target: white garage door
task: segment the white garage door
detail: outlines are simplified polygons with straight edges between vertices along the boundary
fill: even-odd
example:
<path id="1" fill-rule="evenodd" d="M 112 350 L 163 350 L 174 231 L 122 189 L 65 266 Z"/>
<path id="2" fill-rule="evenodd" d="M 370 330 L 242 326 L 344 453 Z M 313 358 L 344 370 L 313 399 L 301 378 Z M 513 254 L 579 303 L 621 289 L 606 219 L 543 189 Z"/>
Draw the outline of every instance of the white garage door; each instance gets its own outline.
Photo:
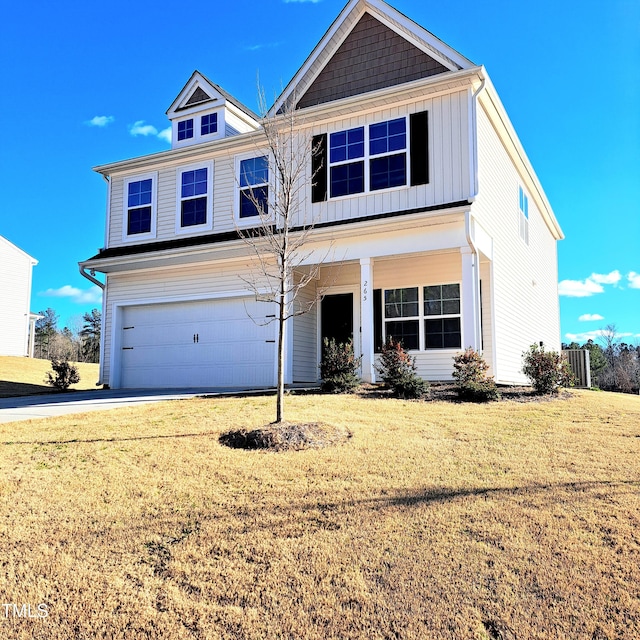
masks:
<path id="1" fill-rule="evenodd" d="M 272 307 L 265 303 L 259 303 L 250 297 L 229 299 L 124 307 L 122 316 L 121 355 L 121 388 L 243 387 L 273 386 L 275 381 L 275 322 L 260 327 Z"/>

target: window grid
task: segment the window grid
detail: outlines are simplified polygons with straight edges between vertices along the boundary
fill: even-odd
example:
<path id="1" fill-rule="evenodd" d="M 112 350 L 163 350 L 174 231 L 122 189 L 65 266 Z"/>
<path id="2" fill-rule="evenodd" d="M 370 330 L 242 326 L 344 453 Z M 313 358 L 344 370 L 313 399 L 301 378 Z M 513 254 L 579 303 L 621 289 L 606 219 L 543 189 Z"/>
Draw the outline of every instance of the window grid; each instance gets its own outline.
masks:
<path id="1" fill-rule="evenodd" d="M 193 119 L 189 119 L 182 121 L 178 122 L 178 139 L 179 141 L 192 138 L 194 133 Z"/>
<path id="2" fill-rule="evenodd" d="M 145 179 L 128 183 L 127 202 L 128 207 L 127 216 L 127 235 L 133 235 L 147 233 L 151 232 L 152 204 L 152 193 L 153 183 L 152 179 Z"/>
<path id="3" fill-rule="evenodd" d="M 268 160 L 266 156 L 261 156 L 240 161 L 240 174 L 239 178 L 240 186 L 239 218 L 244 219 L 258 216 L 262 213 L 264 216 L 268 211 Z"/>
<path id="4" fill-rule="evenodd" d="M 330 197 L 334 198 L 407 185 L 407 119 L 403 117 L 369 125 L 336 132 L 329 135 Z"/>
<path id="5" fill-rule="evenodd" d="M 405 349 L 412 350 L 450 349 L 461 348 L 460 284 L 449 284 L 418 287 L 409 287 L 384 290 L 383 318 L 385 342 L 389 337 L 402 342 Z"/>
<path id="6" fill-rule="evenodd" d="M 217 132 L 217 112 L 212 114 L 208 114 L 201 117 L 201 135 L 209 135 Z"/>
<path id="7" fill-rule="evenodd" d="M 181 227 L 193 226 L 206 224 L 207 218 L 208 169 L 205 167 L 192 170 L 183 171 L 181 175 Z"/>

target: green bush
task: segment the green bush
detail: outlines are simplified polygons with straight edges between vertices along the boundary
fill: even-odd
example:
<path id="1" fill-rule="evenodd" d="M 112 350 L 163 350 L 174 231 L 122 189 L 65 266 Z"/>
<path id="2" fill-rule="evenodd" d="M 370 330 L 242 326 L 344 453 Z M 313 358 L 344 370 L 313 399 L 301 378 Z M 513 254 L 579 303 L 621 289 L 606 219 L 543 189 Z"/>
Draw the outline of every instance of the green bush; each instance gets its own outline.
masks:
<path id="1" fill-rule="evenodd" d="M 408 399 L 416 399 L 421 398 L 429 394 L 429 384 L 417 375 L 416 370 L 415 359 L 406 352 L 401 343 L 389 338 L 383 347 L 376 369 L 387 386 L 391 388 L 394 394 L 398 397 Z"/>
<path id="2" fill-rule="evenodd" d="M 321 388 L 325 391 L 336 393 L 342 393 L 349 392 L 358 387 L 360 383 L 358 372 L 362 358 L 355 357 L 352 340 L 345 343 L 336 343 L 335 339 L 324 338 L 323 353 L 320 368 L 322 381 Z"/>
<path id="3" fill-rule="evenodd" d="M 50 361 L 53 372 L 47 372 L 45 381 L 59 390 L 66 390 L 72 384 L 80 382 L 80 377 L 77 366 L 70 364 L 67 357 L 61 358 L 54 357 Z"/>
<path id="4" fill-rule="evenodd" d="M 556 394 L 561 387 L 569 387 L 575 385 L 575 379 L 568 362 L 561 355 L 554 351 L 545 351 L 543 344 L 534 344 L 530 346 L 529 350 L 523 353 L 523 359 L 524 363 L 522 371 L 530 380 L 536 392 L 540 394 Z"/>
<path id="5" fill-rule="evenodd" d="M 487 375 L 489 366 L 481 355 L 470 346 L 462 353 L 454 356 L 454 366 L 453 377 L 456 381 L 456 389 L 459 397 L 464 400 L 479 402 L 485 402 L 499 399 L 500 395 L 498 391 L 493 377 Z"/>

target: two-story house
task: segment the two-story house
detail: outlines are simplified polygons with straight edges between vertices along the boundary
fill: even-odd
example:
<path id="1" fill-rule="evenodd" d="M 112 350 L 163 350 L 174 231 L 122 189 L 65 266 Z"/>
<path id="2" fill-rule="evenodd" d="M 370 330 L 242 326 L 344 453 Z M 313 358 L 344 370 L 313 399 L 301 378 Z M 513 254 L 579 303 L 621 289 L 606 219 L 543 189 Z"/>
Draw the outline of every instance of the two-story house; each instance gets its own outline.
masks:
<path id="1" fill-rule="evenodd" d="M 33 267 L 39 262 L 27 254 L 17 246 L 0 235 L 0 355 L 33 357 L 34 343 L 35 322 L 39 316 L 30 312 Z"/>
<path id="2" fill-rule="evenodd" d="M 286 106 L 295 108 L 300 136 L 314 141 L 314 153 L 309 154 L 298 221 L 313 221 L 308 263 L 321 260 L 331 286 L 310 312 L 287 321 L 285 332 L 285 382 L 316 382 L 323 336 L 353 337 L 356 352 L 362 354 L 362 379 L 375 380 L 375 357 L 387 336 L 399 339 L 416 358 L 421 376 L 433 380 L 451 379 L 453 355 L 470 345 L 483 353 L 498 383 L 524 383 L 521 356 L 530 344 L 542 341 L 550 348 L 560 349 L 556 244 L 564 235 L 484 67 L 476 65 L 381 0 L 350 0 L 268 113 L 274 119 Z M 250 251 L 237 233 L 257 223 L 256 193 L 268 209 L 274 178 L 260 118 L 201 74 L 195 71 L 167 112 L 173 131 L 172 150 L 96 167 L 108 181 L 108 218 L 104 250 L 80 264 L 81 271 L 96 283 L 95 272 L 105 273 L 101 381 L 113 387 L 274 386 L 276 378 L 275 308 L 252 295 L 246 284 L 251 264 Z M 314 300 L 323 275 L 300 291 L 301 299 Z"/>

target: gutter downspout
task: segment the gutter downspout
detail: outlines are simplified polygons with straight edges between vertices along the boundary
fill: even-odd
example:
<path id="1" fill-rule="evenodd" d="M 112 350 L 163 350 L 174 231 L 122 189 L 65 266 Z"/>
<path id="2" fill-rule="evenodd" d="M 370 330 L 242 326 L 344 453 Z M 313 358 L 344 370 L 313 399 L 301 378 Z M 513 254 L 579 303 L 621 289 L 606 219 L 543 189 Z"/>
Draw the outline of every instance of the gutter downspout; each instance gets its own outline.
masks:
<path id="1" fill-rule="evenodd" d="M 474 339 L 477 351 L 481 351 L 482 339 L 481 331 L 480 286 L 480 263 L 479 252 L 474 243 L 471 232 L 471 212 L 470 210 L 465 213 L 465 229 L 466 239 L 472 253 L 473 283 L 473 305 L 475 314 L 474 323 Z M 471 104 L 472 158 L 472 168 L 473 174 L 472 178 L 473 190 L 472 196 L 469 201 L 473 203 L 477 196 L 479 188 L 478 181 L 478 147 L 477 124 L 477 103 L 479 95 L 485 87 L 485 78 L 482 77 L 481 83 L 478 89 L 472 95 Z"/>

